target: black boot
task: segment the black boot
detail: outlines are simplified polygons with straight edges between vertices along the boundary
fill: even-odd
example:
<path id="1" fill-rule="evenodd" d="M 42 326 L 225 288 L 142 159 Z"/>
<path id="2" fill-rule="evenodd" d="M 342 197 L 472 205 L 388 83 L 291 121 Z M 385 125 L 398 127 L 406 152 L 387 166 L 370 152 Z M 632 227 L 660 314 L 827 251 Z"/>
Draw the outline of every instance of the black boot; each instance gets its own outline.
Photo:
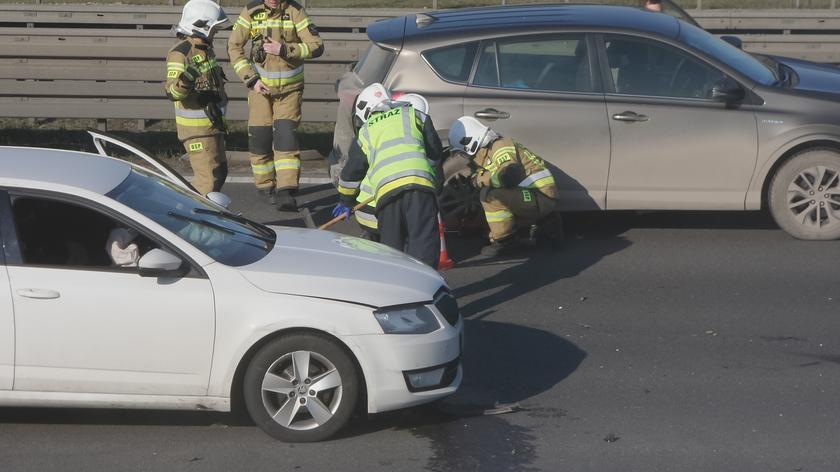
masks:
<path id="1" fill-rule="evenodd" d="M 297 203 L 295 199 L 292 195 L 290 190 L 278 190 L 275 192 L 276 198 L 276 207 L 278 211 L 290 211 L 294 212 L 298 211 L 298 207 Z"/>
<path id="2" fill-rule="evenodd" d="M 521 242 L 517 239 L 515 235 L 512 235 L 499 240 L 494 240 L 488 245 L 481 249 L 481 255 L 487 257 L 494 257 L 508 255 L 515 252 L 518 249 L 522 247 Z"/>
<path id="3" fill-rule="evenodd" d="M 563 247 L 563 242 L 565 237 L 562 216 L 558 213 L 553 213 L 540 220 L 537 224 L 533 235 L 538 245 L 559 249 Z"/>
<path id="4" fill-rule="evenodd" d="M 270 188 L 257 188 L 257 192 L 260 196 L 262 198 L 270 204 L 274 206 L 277 202 L 274 187 Z"/>

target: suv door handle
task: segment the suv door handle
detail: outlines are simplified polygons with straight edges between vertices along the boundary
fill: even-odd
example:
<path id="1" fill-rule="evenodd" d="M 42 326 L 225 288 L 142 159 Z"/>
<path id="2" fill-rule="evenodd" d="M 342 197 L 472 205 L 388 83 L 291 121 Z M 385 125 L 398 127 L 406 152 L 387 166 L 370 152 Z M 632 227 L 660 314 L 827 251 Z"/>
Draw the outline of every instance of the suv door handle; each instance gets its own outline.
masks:
<path id="1" fill-rule="evenodd" d="M 17 294 L 22 297 L 34 299 L 56 299 L 60 297 L 60 293 L 56 291 L 52 290 L 44 289 L 26 288 L 17 290 Z"/>
<path id="2" fill-rule="evenodd" d="M 492 108 L 488 108 L 474 113 L 474 117 L 478 118 L 490 120 L 501 119 L 506 119 L 510 118 L 510 113 L 502 111 L 497 110 Z"/>
<path id="3" fill-rule="evenodd" d="M 612 115 L 613 120 L 628 122 L 644 122 L 649 121 L 649 117 L 646 115 L 638 114 L 632 111 L 626 111 Z"/>

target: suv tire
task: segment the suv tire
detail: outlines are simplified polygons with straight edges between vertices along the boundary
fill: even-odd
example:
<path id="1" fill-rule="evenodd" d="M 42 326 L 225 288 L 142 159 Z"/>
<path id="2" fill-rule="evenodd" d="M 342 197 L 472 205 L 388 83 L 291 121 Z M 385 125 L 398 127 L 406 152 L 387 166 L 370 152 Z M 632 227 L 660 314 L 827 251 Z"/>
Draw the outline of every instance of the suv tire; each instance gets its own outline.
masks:
<path id="1" fill-rule="evenodd" d="M 794 155 L 778 169 L 771 182 L 768 194 L 770 211 L 779 226 L 795 238 L 806 240 L 834 240 L 840 238 L 840 152 L 832 149 L 820 148 L 807 150 Z"/>

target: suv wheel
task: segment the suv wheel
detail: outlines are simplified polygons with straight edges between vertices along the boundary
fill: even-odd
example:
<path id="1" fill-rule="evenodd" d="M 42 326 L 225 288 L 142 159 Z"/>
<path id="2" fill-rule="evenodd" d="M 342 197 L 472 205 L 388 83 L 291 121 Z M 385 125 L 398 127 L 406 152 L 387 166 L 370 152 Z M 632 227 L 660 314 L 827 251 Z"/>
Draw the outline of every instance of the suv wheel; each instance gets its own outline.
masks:
<path id="1" fill-rule="evenodd" d="M 249 364 L 244 378 L 243 397 L 250 416 L 259 427 L 274 438 L 290 442 L 307 442 L 323 440 L 333 435 L 347 423 L 353 411 L 359 395 L 358 375 L 353 362 L 343 348 L 327 337 L 311 334 L 297 334 L 282 337 L 270 342 L 260 349 Z"/>
<path id="2" fill-rule="evenodd" d="M 769 192 L 770 210 L 777 224 L 785 231 L 798 239 L 813 240 L 832 240 L 840 238 L 840 153 L 830 149 L 813 149 L 797 154 L 779 168 L 772 180 Z"/>

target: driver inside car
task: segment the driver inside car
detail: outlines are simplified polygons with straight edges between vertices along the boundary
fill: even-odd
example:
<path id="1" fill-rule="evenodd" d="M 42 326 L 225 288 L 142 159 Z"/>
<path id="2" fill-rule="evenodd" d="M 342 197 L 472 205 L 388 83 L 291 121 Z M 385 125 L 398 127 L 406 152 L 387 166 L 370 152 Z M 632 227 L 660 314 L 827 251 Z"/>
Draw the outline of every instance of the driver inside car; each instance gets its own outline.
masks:
<path id="1" fill-rule="evenodd" d="M 118 267 L 137 267 L 140 256 L 140 250 L 137 243 L 133 242 L 139 234 L 137 231 L 127 228 L 117 227 L 110 231 L 106 244 L 105 250 L 109 255 L 114 265 Z"/>

